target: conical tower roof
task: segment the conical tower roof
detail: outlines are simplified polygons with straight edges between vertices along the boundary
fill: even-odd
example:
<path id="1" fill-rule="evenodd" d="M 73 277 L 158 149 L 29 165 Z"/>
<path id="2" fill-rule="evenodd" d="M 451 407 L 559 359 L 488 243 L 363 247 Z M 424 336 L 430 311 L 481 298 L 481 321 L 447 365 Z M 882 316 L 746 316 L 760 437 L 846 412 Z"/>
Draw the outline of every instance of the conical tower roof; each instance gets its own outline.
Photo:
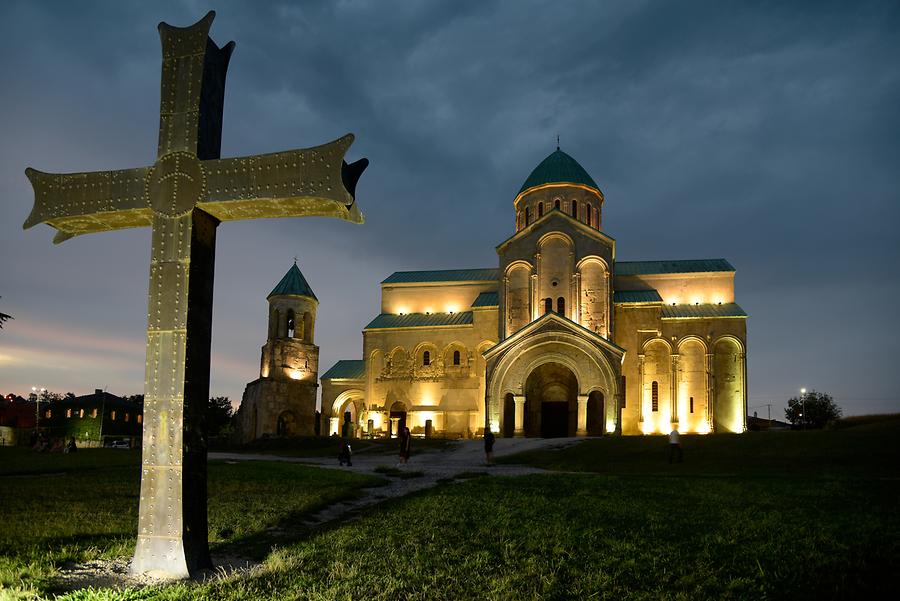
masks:
<path id="1" fill-rule="evenodd" d="M 292 295 L 293 296 L 304 296 L 309 297 L 317 301 L 318 300 L 308 283 L 295 262 L 276 286 L 267 297 L 268 299 L 274 296 Z"/>
<path id="2" fill-rule="evenodd" d="M 520 190 L 519 195 L 530 189 L 547 184 L 560 183 L 567 183 L 581 185 L 600 191 L 598 186 L 592 178 L 580 164 L 568 154 L 558 148 L 548 156 L 534 169 L 525 181 Z"/>

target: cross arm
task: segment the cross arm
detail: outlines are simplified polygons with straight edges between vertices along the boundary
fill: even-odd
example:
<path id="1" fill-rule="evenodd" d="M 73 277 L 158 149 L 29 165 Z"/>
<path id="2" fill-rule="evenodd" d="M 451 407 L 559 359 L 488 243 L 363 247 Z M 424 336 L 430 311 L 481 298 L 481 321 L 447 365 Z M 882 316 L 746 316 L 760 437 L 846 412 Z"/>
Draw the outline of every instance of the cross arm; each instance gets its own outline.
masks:
<path id="1" fill-rule="evenodd" d="M 151 226 L 152 212 L 145 197 L 145 181 L 150 167 L 133 169 L 65 174 L 46 173 L 30 168 L 26 169 L 26 175 L 31 183 L 35 194 L 34 207 L 23 225 L 24 230 L 44 222 L 58 230 L 53 242 L 57 244 L 76 235 L 134 227 Z"/>
<path id="2" fill-rule="evenodd" d="M 349 165 L 342 159 L 354 139 L 352 133 L 330 143 L 312 148 L 244 157 L 202 161 L 207 181 L 207 198 L 197 205 L 221 221 L 281 217 L 318 216 L 333 217 L 361 224 L 364 219 L 355 202 L 354 196 L 356 183 L 368 163 L 366 158 Z"/>

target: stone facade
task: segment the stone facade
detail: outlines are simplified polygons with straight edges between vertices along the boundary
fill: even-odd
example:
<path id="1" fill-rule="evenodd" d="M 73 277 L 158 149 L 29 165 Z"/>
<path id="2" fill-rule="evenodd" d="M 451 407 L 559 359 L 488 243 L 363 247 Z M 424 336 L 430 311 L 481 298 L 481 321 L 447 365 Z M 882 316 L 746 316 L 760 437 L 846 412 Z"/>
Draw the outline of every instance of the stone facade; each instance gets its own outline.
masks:
<path id="1" fill-rule="evenodd" d="M 734 269 L 725 259 L 618 262 L 615 240 L 602 230 L 603 193 L 576 161 L 558 149 L 534 170 L 514 200 L 516 233 L 497 247 L 499 268 L 395 273 L 382 282 L 382 311 L 363 331 L 363 360 L 341 362 L 323 375 L 322 411 L 328 433 L 334 433 L 347 418 L 359 435 L 392 436 L 405 425 L 415 434 L 458 436 L 481 435 L 487 427 L 504 436 L 566 436 L 684 432 L 743 432 L 746 428 L 746 315 L 734 301 Z"/>
<path id="2" fill-rule="evenodd" d="M 236 418 L 238 438 L 245 442 L 263 437 L 280 436 L 303 436 L 314 435 L 316 422 L 316 400 L 318 384 L 318 348 L 314 343 L 315 320 L 318 302 L 299 270 L 295 264 L 268 297 L 269 309 L 268 338 L 261 352 L 260 377 L 246 386 Z"/>

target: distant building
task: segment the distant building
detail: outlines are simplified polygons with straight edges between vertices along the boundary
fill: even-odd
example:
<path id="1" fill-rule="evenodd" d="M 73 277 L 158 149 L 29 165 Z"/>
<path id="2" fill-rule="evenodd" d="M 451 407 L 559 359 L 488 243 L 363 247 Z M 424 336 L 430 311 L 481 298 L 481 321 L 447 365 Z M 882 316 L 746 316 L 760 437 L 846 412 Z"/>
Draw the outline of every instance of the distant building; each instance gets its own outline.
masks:
<path id="1" fill-rule="evenodd" d="M 288 436 L 311 435 L 315 433 L 316 399 L 318 384 L 318 348 L 314 343 L 315 324 L 318 300 L 295 262 L 267 297 L 269 312 L 267 341 L 262 348 L 259 378 L 247 384 L 235 420 L 240 441 L 248 441 L 267 436 Z"/>
<path id="2" fill-rule="evenodd" d="M 504 436 L 558 436 L 667 433 L 675 428 L 682 432 L 741 432 L 746 430 L 746 313 L 735 303 L 734 268 L 725 259 L 620 261 L 615 240 L 602 230 L 603 194 L 591 176 L 570 156 L 557 148 L 532 171 L 515 197 L 515 233 L 496 247 L 500 265 L 492 268 L 394 273 L 382 281 L 380 313 L 363 329 L 363 358 L 340 361 L 323 374 L 322 415 L 325 434 L 336 433 L 346 418 L 357 426 L 356 431 L 375 436 L 394 436 L 405 426 L 414 433 L 456 436 L 481 435 L 487 427 Z M 664 215 L 647 226 L 647 235 L 666 224 Z"/>
<path id="3" fill-rule="evenodd" d="M 38 429 L 52 438 L 74 438 L 81 444 L 97 445 L 110 440 L 128 440 L 132 446 L 138 446 L 142 435 L 143 405 L 141 401 L 128 400 L 96 388 L 94 394 L 78 396 L 52 401 L 41 401 L 38 405 L 32 400 L 21 399 L 0 405 L 0 427 L 6 426 L 13 430 L 14 444 L 23 444 L 35 429 L 35 415 L 39 412 Z"/>

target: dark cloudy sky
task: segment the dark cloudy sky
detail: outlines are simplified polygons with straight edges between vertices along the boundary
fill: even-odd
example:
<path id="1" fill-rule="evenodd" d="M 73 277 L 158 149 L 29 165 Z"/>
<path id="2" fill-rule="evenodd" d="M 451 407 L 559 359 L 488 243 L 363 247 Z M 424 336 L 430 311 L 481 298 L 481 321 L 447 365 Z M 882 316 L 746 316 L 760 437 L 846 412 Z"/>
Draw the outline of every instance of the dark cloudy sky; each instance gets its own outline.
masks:
<path id="1" fill-rule="evenodd" d="M 361 329 L 379 311 L 379 281 L 395 270 L 497 266 L 494 246 L 514 232 L 513 197 L 532 168 L 555 148 L 555 139 L 590 172 L 606 195 L 604 222 L 622 260 L 725 257 L 737 267 L 736 298 L 748 313 L 750 406 L 774 403 L 773 416 L 801 386 L 831 392 L 848 414 L 900 410 L 896 353 L 900 291 L 900 4 L 896 2 L 508 2 L 78 2 L 2 2 L 0 17 L 0 310 L 16 317 L 0 331 L 0 391 L 25 393 L 34 385 L 80 394 L 104 387 L 119 395 L 142 392 L 150 230 L 131 230 L 86 236 L 53 246 L 51 228 L 20 229 L 34 198 L 23 172 L 27 165 L 50 173 L 148 166 L 155 160 L 160 74 L 159 20 L 184 27 L 215 7 L 212 37 L 220 44 L 236 40 L 226 91 L 223 157 L 312 146 L 353 131 L 358 137 L 348 156 L 372 160 L 357 190 L 365 226 L 316 218 L 225 223 L 218 232 L 211 392 L 239 399 L 245 383 L 257 377 L 260 346 L 265 342 L 266 295 L 298 256 L 300 266 L 321 301 L 317 334 L 323 370 L 340 358 L 361 358 Z"/>

